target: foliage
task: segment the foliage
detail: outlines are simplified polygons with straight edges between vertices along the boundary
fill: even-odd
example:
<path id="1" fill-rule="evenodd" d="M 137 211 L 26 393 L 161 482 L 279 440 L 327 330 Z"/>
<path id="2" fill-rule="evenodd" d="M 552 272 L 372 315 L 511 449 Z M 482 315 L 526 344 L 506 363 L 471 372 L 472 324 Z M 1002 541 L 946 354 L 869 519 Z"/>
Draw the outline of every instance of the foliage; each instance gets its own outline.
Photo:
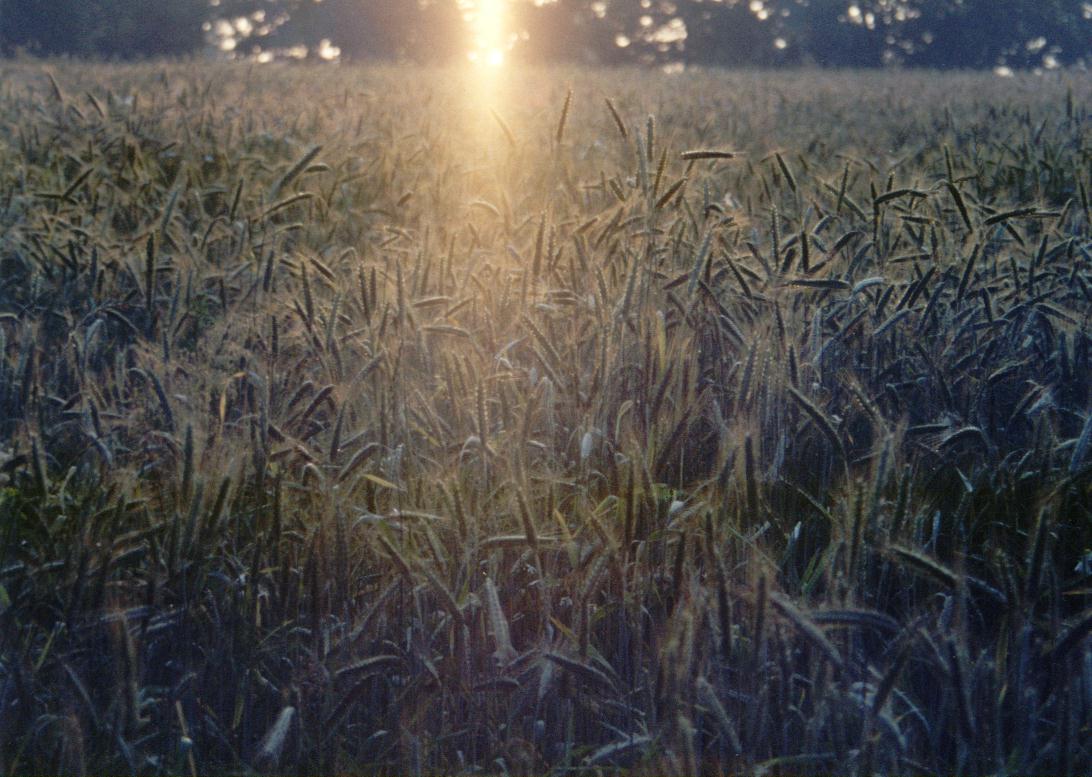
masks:
<path id="1" fill-rule="evenodd" d="M 793 10 L 784 27 L 799 56 L 814 58 L 818 63 L 846 66 L 871 66 L 886 64 L 948 68 L 979 69 L 1005 65 L 1016 68 L 1031 68 L 1075 63 L 1089 56 L 1089 41 L 1092 34 L 1092 15 L 1078 3 L 1065 0 L 1026 3 L 1022 0 L 960 0 L 956 2 L 934 2 L 923 0 L 895 2 L 828 0 L 812 0 Z M 847 8 L 857 8 L 857 14 L 847 14 Z"/>
<path id="2" fill-rule="evenodd" d="M 683 62 L 719 66 L 767 66 L 813 64 L 853 67 L 900 65 L 947 68 L 1056 67 L 1086 62 L 1092 37 L 1092 6 L 1072 0 L 743 0 L 658 0 L 650 2 L 567 0 L 509 2 L 509 20 L 517 57 L 530 62 L 570 61 L 602 64 Z M 11 50 L 22 47 L 38 53 L 131 58 L 182 54 L 201 50 L 218 23 L 238 24 L 233 33 L 240 54 L 305 46 L 317 57 L 323 40 L 332 41 L 346 58 L 436 63 L 463 57 L 467 44 L 460 0 L 176 0 L 0 0 L 0 48 Z"/>
<path id="3" fill-rule="evenodd" d="M 174 56 L 193 52 L 205 44 L 201 26 L 209 11 L 206 0 L 0 0 L 0 49 L 20 48 L 44 55 L 66 54 L 107 58 L 145 58 L 155 56 Z"/>

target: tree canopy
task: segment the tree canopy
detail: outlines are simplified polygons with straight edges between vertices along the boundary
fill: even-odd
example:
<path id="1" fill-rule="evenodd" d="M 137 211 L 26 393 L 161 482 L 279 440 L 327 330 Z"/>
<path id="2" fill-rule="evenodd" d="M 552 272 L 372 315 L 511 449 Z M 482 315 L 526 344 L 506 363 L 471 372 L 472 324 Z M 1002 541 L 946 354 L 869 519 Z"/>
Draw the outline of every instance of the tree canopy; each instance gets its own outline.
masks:
<path id="1" fill-rule="evenodd" d="M 1092 50 L 1092 3 L 1081 0 L 510 0 L 507 21 L 511 57 L 528 62 L 569 61 L 613 64 L 678 62 L 725 66 L 815 65 L 850 67 L 897 65 L 948 68 L 1052 68 L 1086 62 Z M 52 55 L 139 58 L 217 52 L 234 57 L 290 56 L 435 62 L 457 59 L 466 54 L 468 36 L 464 19 L 478 0 L 0 0 L 0 50 Z"/>

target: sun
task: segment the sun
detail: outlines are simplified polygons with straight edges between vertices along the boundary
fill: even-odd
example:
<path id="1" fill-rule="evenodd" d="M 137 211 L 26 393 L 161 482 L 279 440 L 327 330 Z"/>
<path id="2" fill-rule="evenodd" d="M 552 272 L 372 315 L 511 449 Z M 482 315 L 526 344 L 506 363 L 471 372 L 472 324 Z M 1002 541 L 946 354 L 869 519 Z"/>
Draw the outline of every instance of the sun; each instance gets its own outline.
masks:
<path id="1" fill-rule="evenodd" d="M 506 10 L 507 0 L 461 0 L 465 18 L 471 30 L 471 48 L 467 55 L 472 62 L 494 67 L 501 67 L 505 62 L 509 41 L 506 29 Z"/>

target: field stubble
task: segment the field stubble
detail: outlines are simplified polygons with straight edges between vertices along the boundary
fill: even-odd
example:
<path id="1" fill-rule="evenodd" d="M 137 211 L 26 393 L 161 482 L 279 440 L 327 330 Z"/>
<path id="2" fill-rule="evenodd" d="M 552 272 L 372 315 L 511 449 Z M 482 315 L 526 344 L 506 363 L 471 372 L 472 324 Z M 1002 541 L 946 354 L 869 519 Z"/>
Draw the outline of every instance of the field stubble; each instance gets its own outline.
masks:
<path id="1" fill-rule="evenodd" d="M 895 73 L 517 72 L 497 77 L 491 95 L 467 73 L 405 69 L 2 63 L 0 76 L 0 772 L 327 772 L 640 772 L 1071 773 L 1092 763 L 1092 498 L 1089 344 L 1092 157 L 1089 79 Z"/>

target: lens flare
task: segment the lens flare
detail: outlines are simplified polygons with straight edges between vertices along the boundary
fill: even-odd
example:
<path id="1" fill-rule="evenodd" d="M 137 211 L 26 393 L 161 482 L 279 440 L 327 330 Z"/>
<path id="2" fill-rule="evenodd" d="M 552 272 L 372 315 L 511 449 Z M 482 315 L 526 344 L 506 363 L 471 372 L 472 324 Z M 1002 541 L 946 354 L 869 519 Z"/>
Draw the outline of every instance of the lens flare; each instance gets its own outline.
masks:
<path id="1" fill-rule="evenodd" d="M 504 64 L 510 41 L 506 28 L 506 8 L 507 0 L 459 0 L 471 32 L 471 46 L 468 56 L 471 62 L 488 66 L 498 67 Z"/>
<path id="2" fill-rule="evenodd" d="M 474 136 L 492 140 L 494 132 L 493 112 L 502 108 L 507 101 L 510 72 L 506 66 L 515 38 L 509 29 L 508 7 L 510 0 L 457 0 L 467 31 L 467 57 L 471 66 L 466 72 L 468 107 L 481 125 L 476 127 Z"/>

